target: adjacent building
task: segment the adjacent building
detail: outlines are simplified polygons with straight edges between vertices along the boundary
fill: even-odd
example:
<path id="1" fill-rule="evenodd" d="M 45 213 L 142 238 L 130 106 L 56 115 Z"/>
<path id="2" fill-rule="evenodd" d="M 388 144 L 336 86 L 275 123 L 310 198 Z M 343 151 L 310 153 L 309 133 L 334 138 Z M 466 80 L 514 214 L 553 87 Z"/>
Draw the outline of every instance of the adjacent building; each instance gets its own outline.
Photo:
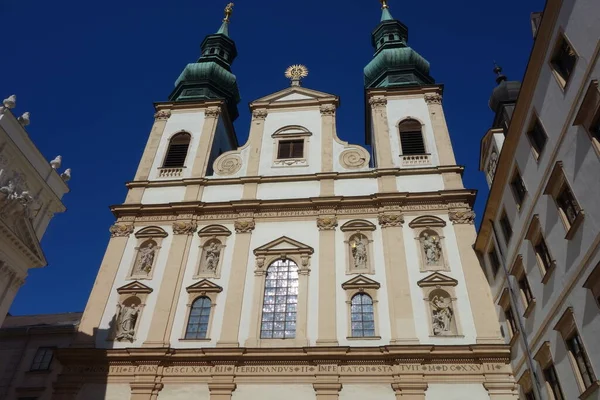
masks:
<path id="1" fill-rule="evenodd" d="M 476 236 L 472 207 L 476 192 L 462 186 L 463 167 L 456 164 L 442 105 L 443 86 L 432 78 L 428 61 L 407 44 L 408 28 L 392 16 L 384 0 L 381 20 L 371 35 L 375 55 L 364 71 L 366 122 L 365 141 L 373 150 L 341 140 L 336 129 L 337 96 L 301 86 L 308 69 L 296 64 L 285 71 L 291 85 L 250 103 L 251 117 L 248 142 L 239 145 L 232 123 L 238 114 L 239 91 L 231 66 L 236 56 L 236 46 L 229 32 L 230 4 L 221 28 L 202 42 L 199 61 L 186 65 L 167 101 L 156 103 L 155 121 L 124 204 L 111 207 L 117 221 L 110 229 L 110 240 L 72 347 L 56 352 L 64 370 L 54 386 L 54 399 L 212 400 L 241 399 L 319 399 L 501 400 L 518 398 L 510 361 L 510 349 L 501 336 L 491 292 L 472 246 Z"/>
<path id="2" fill-rule="evenodd" d="M 548 0 L 542 19 L 537 13 L 533 22 L 535 41 L 523 82 L 509 82 L 497 69 L 499 83 L 489 102 L 496 116 L 492 127 L 482 140 L 480 165 L 490 185 L 490 193 L 475 246 L 481 258 L 491 287 L 506 343 L 512 347 L 512 364 L 524 399 L 599 399 L 600 347 L 600 209 L 600 93 L 598 83 L 600 76 L 600 3 L 592 0 Z"/>
<path id="3" fill-rule="evenodd" d="M 61 156 L 56 157 L 49 163 L 36 147 L 25 128 L 30 122 L 30 115 L 27 111 L 17 118 L 12 111 L 16 105 L 16 95 L 4 100 L 0 112 L 0 327 L 18 290 L 25 280 L 29 269 L 44 267 L 47 263 L 40 245 L 41 240 L 50 221 L 56 213 L 64 212 L 65 208 L 61 200 L 63 196 L 69 189 L 66 183 L 70 177 L 70 168 L 60 173 Z"/>
<path id="4" fill-rule="evenodd" d="M 0 399 L 21 400 L 48 400 L 52 398 L 52 384 L 62 369 L 54 355 L 57 349 L 68 347 L 74 338 L 77 326 L 81 317 L 82 313 L 63 313 L 25 316 L 7 316 L 3 324 L 0 328 Z"/>

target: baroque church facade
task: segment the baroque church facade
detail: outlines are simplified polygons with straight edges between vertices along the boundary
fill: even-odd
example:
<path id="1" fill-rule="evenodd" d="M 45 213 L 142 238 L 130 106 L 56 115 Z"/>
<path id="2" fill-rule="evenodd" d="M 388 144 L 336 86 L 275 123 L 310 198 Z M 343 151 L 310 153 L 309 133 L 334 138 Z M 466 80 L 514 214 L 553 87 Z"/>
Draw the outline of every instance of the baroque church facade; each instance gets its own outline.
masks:
<path id="1" fill-rule="evenodd" d="M 375 56 L 365 69 L 367 141 L 373 151 L 341 140 L 336 130 L 337 96 L 300 86 L 307 69 L 299 64 L 288 69 L 291 86 L 252 102 L 248 142 L 239 145 L 232 124 L 238 114 L 239 91 L 231 67 L 237 50 L 228 30 L 232 5 L 227 6 L 225 20 L 216 34 L 206 36 L 199 61 L 185 66 L 168 101 L 156 103 L 155 122 L 124 204 L 111 207 L 117 221 L 110 229 L 111 237 L 73 346 L 57 352 L 64 369 L 54 388 L 53 399 L 214 400 L 237 399 L 446 399 L 518 399 L 510 362 L 510 350 L 502 339 L 487 281 L 472 247 L 475 237 L 473 205 L 476 191 L 463 188 L 462 167 L 456 164 L 442 106 L 442 87 L 429 75 L 429 63 L 407 44 L 407 27 L 393 18 L 384 0 L 381 21 L 372 34 Z"/>

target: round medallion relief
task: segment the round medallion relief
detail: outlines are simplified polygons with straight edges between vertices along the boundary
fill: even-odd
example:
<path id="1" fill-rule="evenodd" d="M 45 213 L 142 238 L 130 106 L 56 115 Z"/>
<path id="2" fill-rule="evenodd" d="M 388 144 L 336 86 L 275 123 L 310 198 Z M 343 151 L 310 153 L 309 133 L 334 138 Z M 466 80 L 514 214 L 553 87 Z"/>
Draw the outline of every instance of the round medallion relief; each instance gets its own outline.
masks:
<path id="1" fill-rule="evenodd" d="M 242 165 L 242 161 L 241 157 L 237 154 L 223 154 L 215 160 L 214 166 L 214 170 L 217 175 L 232 175 L 239 171 Z"/>
<path id="2" fill-rule="evenodd" d="M 340 155 L 340 162 L 343 167 L 349 169 L 356 169 L 364 167 L 368 165 L 369 161 L 369 156 L 368 152 L 364 149 L 355 148 L 351 148 L 343 151 Z"/>

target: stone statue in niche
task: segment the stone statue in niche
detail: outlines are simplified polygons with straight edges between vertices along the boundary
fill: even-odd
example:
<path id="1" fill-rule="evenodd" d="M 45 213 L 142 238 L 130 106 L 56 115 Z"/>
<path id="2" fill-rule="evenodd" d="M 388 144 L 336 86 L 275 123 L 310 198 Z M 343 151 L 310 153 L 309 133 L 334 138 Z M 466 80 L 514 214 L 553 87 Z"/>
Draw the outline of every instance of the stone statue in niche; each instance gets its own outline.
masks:
<path id="1" fill-rule="evenodd" d="M 366 239 L 360 235 L 357 235 L 351 243 L 353 260 L 354 262 L 354 268 L 359 269 L 367 269 L 367 246 Z"/>
<path id="2" fill-rule="evenodd" d="M 205 255 L 204 260 L 203 270 L 209 272 L 215 272 L 218 266 L 220 258 L 221 247 L 219 243 L 215 241 L 212 241 L 206 245 L 205 244 L 204 251 Z"/>
<path id="3" fill-rule="evenodd" d="M 421 241 L 423 248 L 427 265 L 439 265 L 441 258 L 442 253 L 441 244 L 439 237 L 430 234 L 426 232 L 421 236 Z"/>
<path id="4" fill-rule="evenodd" d="M 132 304 L 129 306 L 118 304 L 119 309 L 116 321 L 115 340 L 121 340 L 123 339 L 133 341 L 135 334 L 135 328 L 139 311 L 137 304 Z"/>
<path id="5" fill-rule="evenodd" d="M 439 336 L 453 334 L 452 325 L 453 311 L 451 307 L 451 300 L 443 295 L 435 295 L 430 301 L 432 309 L 432 320 L 433 332 L 435 336 Z"/>
<path id="6" fill-rule="evenodd" d="M 150 241 L 142 245 L 138 253 L 138 258 L 134 270 L 133 275 L 145 275 L 149 274 L 152 268 L 157 248 L 154 242 Z"/>

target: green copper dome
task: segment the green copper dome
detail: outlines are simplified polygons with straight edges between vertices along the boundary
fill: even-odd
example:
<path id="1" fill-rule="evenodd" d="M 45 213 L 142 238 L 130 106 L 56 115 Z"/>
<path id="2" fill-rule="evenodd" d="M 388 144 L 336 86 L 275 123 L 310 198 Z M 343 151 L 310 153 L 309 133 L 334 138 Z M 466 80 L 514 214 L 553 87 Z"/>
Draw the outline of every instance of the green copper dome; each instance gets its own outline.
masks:
<path id="1" fill-rule="evenodd" d="M 365 88 L 380 88 L 402 86 L 427 85 L 435 82 L 433 78 L 429 75 L 430 65 L 428 61 L 418 53 L 407 45 L 408 35 L 408 28 L 398 20 L 393 19 L 388 8 L 384 6 L 381 21 L 372 34 L 372 44 L 376 51 L 373 59 L 364 69 Z"/>
<path id="2" fill-rule="evenodd" d="M 231 65 L 237 55 L 235 43 L 229 36 L 228 27 L 229 21 L 225 20 L 216 34 L 208 35 L 201 44 L 201 55 L 197 62 L 188 64 L 175 82 L 175 88 L 169 97 L 170 100 L 179 102 L 186 101 L 211 100 L 220 99 L 225 100 L 229 114 L 234 121 L 238 115 L 237 105 L 240 100 L 240 96 L 235 75 L 231 71 Z"/>

